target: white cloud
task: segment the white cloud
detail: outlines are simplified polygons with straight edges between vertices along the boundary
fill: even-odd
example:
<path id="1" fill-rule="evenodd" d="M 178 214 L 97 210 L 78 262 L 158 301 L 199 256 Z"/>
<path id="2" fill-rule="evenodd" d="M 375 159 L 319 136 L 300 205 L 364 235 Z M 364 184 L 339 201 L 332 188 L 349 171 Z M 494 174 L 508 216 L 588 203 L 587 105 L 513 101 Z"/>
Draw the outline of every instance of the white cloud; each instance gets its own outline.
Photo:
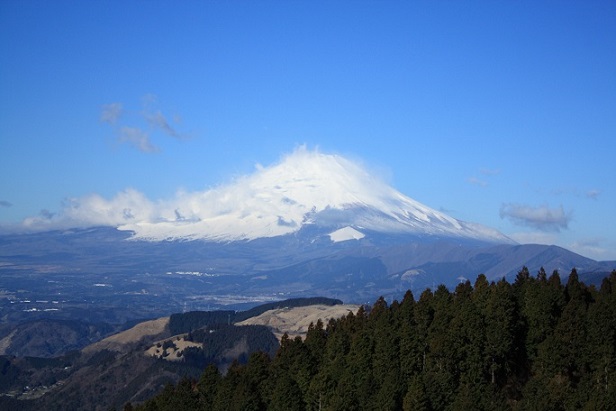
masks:
<path id="1" fill-rule="evenodd" d="M 608 258 L 610 254 L 610 250 L 604 245 L 606 239 L 600 238 L 591 238 L 589 239 L 583 239 L 569 244 L 567 248 L 576 253 L 598 260 L 604 260 Z"/>
<path id="2" fill-rule="evenodd" d="M 150 94 L 143 97 L 142 102 L 142 110 L 138 113 L 126 111 L 120 102 L 103 105 L 100 116 L 101 121 L 112 126 L 118 142 L 128 144 L 144 153 L 154 153 L 160 151 L 159 147 L 153 143 L 151 134 L 155 135 L 159 132 L 167 136 L 180 140 L 186 139 L 185 134 L 179 132 L 175 127 L 171 125 L 162 111 L 156 108 L 157 100 L 156 96 Z M 179 119 L 179 116 L 174 116 L 174 119 Z"/>
<path id="3" fill-rule="evenodd" d="M 516 233 L 508 234 L 508 236 L 517 242 L 521 244 L 540 244 L 551 245 L 555 244 L 558 240 L 557 236 L 553 234 L 542 232 L 520 232 Z"/>
<path id="4" fill-rule="evenodd" d="M 103 106 L 100 117 L 100 121 L 113 125 L 115 125 L 120 117 L 123 111 L 123 107 L 121 103 L 110 103 L 112 104 L 107 104 Z"/>
<path id="5" fill-rule="evenodd" d="M 535 231 L 531 232 L 520 232 L 509 234 L 509 237 L 521 244 L 532 244 L 557 245 L 565 248 L 573 252 L 598 261 L 610 259 L 610 255 L 611 248 L 607 245 L 605 238 L 595 238 L 583 239 L 578 241 L 570 242 L 563 241 L 559 236 L 553 233 L 548 233 L 540 231 Z"/>
<path id="6" fill-rule="evenodd" d="M 488 183 L 473 176 L 467 179 L 467 183 L 468 182 L 471 184 L 476 185 L 481 187 L 485 187 L 488 186 Z"/>
<path id="7" fill-rule="evenodd" d="M 545 231 L 560 232 L 561 229 L 567 229 L 571 216 L 570 212 L 565 212 L 562 206 L 555 208 L 551 208 L 546 205 L 535 207 L 527 205 L 510 203 L 501 205 L 500 213 L 500 217 L 508 219 L 513 223 L 517 225 L 530 227 Z"/>
<path id="8" fill-rule="evenodd" d="M 59 213 L 52 213 L 46 210 L 41 211 L 39 216 L 27 218 L 23 223 L 26 228 L 37 229 L 42 229 L 97 226 L 118 226 L 136 220 L 140 221 L 151 220 L 155 215 L 155 205 L 141 193 L 131 188 L 118 193 L 114 198 L 108 200 L 97 194 L 93 194 L 79 198 L 69 198 L 64 203 L 62 209 Z"/>
<path id="9" fill-rule="evenodd" d="M 479 171 L 480 174 L 486 178 L 479 178 L 475 176 L 470 177 L 466 180 L 468 183 L 482 187 L 486 187 L 490 184 L 485 180 L 500 173 L 500 169 L 495 169 L 481 168 Z"/>
<path id="10" fill-rule="evenodd" d="M 125 142 L 129 143 L 140 151 L 146 153 L 153 153 L 159 151 L 158 147 L 157 147 L 151 142 L 148 134 L 142 130 L 138 128 L 130 127 L 121 127 L 119 131 L 119 136 L 118 138 L 120 142 Z"/>
<path id="11" fill-rule="evenodd" d="M 170 125 L 164 115 L 159 111 L 149 113 L 151 112 L 144 112 L 144 117 L 148 122 L 152 126 L 159 129 L 166 134 L 177 139 L 183 139 L 184 137 L 176 130 Z"/>
<path id="12" fill-rule="evenodd" d="M 483 168 L 479 170 L 481 174 L 487 176 L 491 176 L 500 174 L 500 169 L 493 169 Z"/>
<path id="13" fill-rule="evenodd" d="M 586 197 L 591 199 L 596 200 L 599 196 L 601 193 L 601 191 L 597 189 L 593 189 L 586 192 Z"/>

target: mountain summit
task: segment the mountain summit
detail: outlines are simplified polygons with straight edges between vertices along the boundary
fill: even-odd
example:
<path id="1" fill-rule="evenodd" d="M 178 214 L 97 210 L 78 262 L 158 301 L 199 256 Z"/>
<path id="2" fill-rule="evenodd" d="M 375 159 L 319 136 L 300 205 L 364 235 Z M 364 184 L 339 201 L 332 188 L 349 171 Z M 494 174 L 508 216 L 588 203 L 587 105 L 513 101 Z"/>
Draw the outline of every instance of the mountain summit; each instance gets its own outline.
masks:
<path id="1" fill-rule="evenodd" d="M 460 237 L 490 242 L 511 243 L 510 239 L 495 230 L 476 224 L 463 222 L 428 207 L 404 195 L 372 175 L 358 164 L 343 157 L 300 148 L 275 165 L 267 167 L 259 166 L 253 174 L 236 179 L 233 183 L 200 193 L 180 194 L 174 203 L 162 207 L 160 215 L 154 218 L 136 220 L 132 211 L 125 212 L 128 221 L 118 224 L 118 229 L 133 231 L 135 238 L 151 240 L 177 239 L 244 240 L 279 236 L 296 232 L 309 224 L 331 229 L 341 238 L 340 233 L 350 233 L 350 238 L 362 238 L 362 229 L 384 233 L 400 233 L 449 237 Z"/>
<path id="2" fill-rule="evenodd" d="M 132 238 L 153 241 L 180 239 L 185 240 L 203 239 L 218 241 L 252 240 L 259 238 L 277 237 L 298 232 L 303 228 L 316 227 L 321 234 L 329 234 L 333 242 L 364 238 L 368 231 L 389 234 L 406 234 L 436 238 L 461 238 L 492 243 L 514 243 L 509 238 L 491 228 L 458 220 L 424 205 L 404 195 L 370 173 L 358 163 L 338 155 L 326 154 L 300 147 L 276 164 L 268 167 L 258 166 L 253 174 L 237 178 L 230 183 L 203 191 L 177 193 L 172 199 L 153 202 L 140 192 L 128 188 L 109 200 L 95 194 L 67 200 L 61 212 L 25 219 L 23 226 L 35 231 L 98 226 L 109 226 L 134 233 Z"/>

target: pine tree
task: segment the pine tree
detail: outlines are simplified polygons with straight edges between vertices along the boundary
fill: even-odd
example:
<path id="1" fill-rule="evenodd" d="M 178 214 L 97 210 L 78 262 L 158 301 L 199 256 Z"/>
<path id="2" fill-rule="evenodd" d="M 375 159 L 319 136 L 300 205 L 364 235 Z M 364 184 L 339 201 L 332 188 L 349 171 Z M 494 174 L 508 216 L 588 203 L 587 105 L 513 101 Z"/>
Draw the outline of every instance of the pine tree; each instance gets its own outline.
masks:
<path id="1" fill-rule="evenodd" d="M 233 398 L 236 390 L 241 381 L 241 373 L 242 369 L 238 361 L 234 361 L 229 368 L 224 378 L 222 378 L 216 389 L 216 396 L 213 403 L 213 410 L 220 411 L 225 411 L 233 409 Z"/>
<path id="2" fill-rule="evenodd" d="M 318 319 L 316 324 L 311 323 L 308 328 L 304 343 L 309 352 L 311 360 L 311 369 L 313 374 L 315 373 L 322 360 L 327 338 L 323 323 L 321 319 Z"/>
<path id="3" fill-rule="evenodd" d="M 457 383 L 455 373 L 457 366 L 452 355 L 454 351 L 454 345 L 449 331 L 453 315 L 452 295 L 444 285 L 439 285 L 432 299 L 432 306 L 434 310 L 434 317 L 428 330 L 429 352 L 426 363 L 426 371 L 423 377 L 426 389 L 431 405 L 436 409 L 444 409 L 451 403 Z"/>
<path id="4" fill-rule="evenodd" d="M 421 375 L 416 375 L 411 378 L 408 389 L 403 401 L 403 411 L 429 411 L 432 409 L 430 405 L 429 401 Z"/>
<path id="5" fill-rule="evenodd" d="M 415 318 L 417 326 L 416 330 L 417 342 L 416 342 L 418 350 L 417 355 L 417 361 L 420 365 L 420 369 L 422 373 L 426 372 L 427 366 L 427 358 L 429 351 L 429 346 L 428 331 L 433 320 L 434 316 L 434 309 L 432 303 L 433 295 L 430 289 L 426 289 L 420 296 L 419 300 L 415 306 Z"/>
<path id="6" fill-rule="evenodd" d="M 489 374 L 491 383 L 501 385 L 505 383 L 509 369 L 509 362 L 513 355 L 513 342 L 515 338 L 515 327 L 517 322 L 515 310 L 516 306 L 514 301 L 513 292 L 510 284 L 503 279 L 490 288 L 490 296 L 484 314 L 486 327 L 485 354 Z"/>
<path id="7" fill-rule="evenodd" d="M 287 372 L 280 372 L 277 376 L 273 390 L 270 403 L 267 409 L 274 411 L 301 411 L 305 409 L 301 390 L 293 378 L 291 378 Z"/>
<path id="8" fill-rule="evenodd" d="M 458 285 L 455 292 L 454 301 L 454 315 L 449 328 L 449 332 L 452 343 L 453 350 L 452 354 L 454 363 L 456 368 L 454 373 L 457 379 L 462 383 L 472 386 L 479 385 L 484 382 L 483 357 L 485 338 L 485 325 L 480 311 L 473 300 L 473 290 L 469 281 Z"/>
<path id="9" fill-rule="evenodd" d="M 386 302 L 382 296 L 375 304 L 370 314 L 369 320 L 370 324 L 370 329 L 374 337 L 374 351 L 372 357 L 372 371 L 377 391 L 374 401 L 374 408 L 379 409 L 395 409 L 401 402 L 401 397 L 403 393 L 399 391 L 399 373 L 400 369 L 399 358 L 399 328 L 396 323 L 396 315 L 391 311 L 399 308 L 398 303 L 392 304 L 392 308 L 388 308 Z"/>
<path id="10" fill-rule="evenodd" d="M 374 397 L 376 388 L 375 379 L 373 375 L 373 367 L 374 336 L 373 332 L 367 329 L 360 329 L 353 337 L 348 357 L 347 366 L 341 378 L 342 387 L 338 391 L 347 393 L 354 398 L 357 406 L 361 409 L 366 409 L 370 407 L 370 401 Z"/>
<path id="11" fill-rule="evenodd" d="M 211 363 L 203 372 L 197 385 L 197 389 L 199 396 L 199 400 L 200 408 L 205 409 L 212 409 L 216 395 L 217 387 L 221 379 L 221 376 L 216 366 Z"/>
<path id="12" fill-rule="evenodd" d="M 310 383 L 306 398 L 309 409 L 314 409 L 313 407 L 317 405 L 325 410 L 336 395 L 336 389 L 347 366 L 347 356 L 350 346 L 350 336 L 347 329 L 342 320 L 337 320 L 331 319 L 326 330 L 328 335 L 321 366 L 318 372 Z"/>
<path id="13" fill-rule="evenodd" d="M 589 373 L 590 383 L 590 398 L 596 409 L 616 409 L 616 294 L 610 278 L 605 278 L 599 291 L 596 295 L 596 302 L 588 309 L 588 340 L 589 344 L 588 351 L 593 354 L 588 358 L 591 369 Z M 612 274 L 616 280 L 616 270 Z"/>
<path id="14" fill-rule="evenodd" d="M 420 354 L 422 350 L 418 336 L 417 324 L 415 317 L 416 304 L 412 293 L 409 289 L 406 293 L 400 305 L 398 322 L 400 323 L 399 336 L 400 373 L 401 383 L 408 384 L 412 376 L 421 372 L 422 366 L 420 359 Z"/>

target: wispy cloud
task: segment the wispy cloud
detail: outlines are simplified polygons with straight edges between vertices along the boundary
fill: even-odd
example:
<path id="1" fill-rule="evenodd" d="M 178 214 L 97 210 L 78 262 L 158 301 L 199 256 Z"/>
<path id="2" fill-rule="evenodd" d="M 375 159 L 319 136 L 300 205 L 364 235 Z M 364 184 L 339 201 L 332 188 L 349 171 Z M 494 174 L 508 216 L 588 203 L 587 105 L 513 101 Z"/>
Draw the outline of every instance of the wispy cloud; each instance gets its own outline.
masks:
<path id="1" fill-rule="evenodd" d="M 597 200 L 602 193 L 600 189 L 595 188 L 589 189 L 583 189 L 578 187 L 572 186 L 567 187 L 562 187 L 554 188 L 549 190 L 535 189 L 534 191 L 540 194 L 549 194 L 555 196 L 569 196 L 588 199 Z"/>
<path id="2" fill-rule="evenodd" d="M 530 227 L 538 229 L 542 231 L 558 232 L 562 229 L 567 229 L 571 218 L 571 213 L 565 212 L 562 206 L 555 208 L 551 208 L 546 205 L 535 207 L 527 205 L 510 203 L 501 205 L 500 213 L 500 217 L 504 219 L 508 219 L 513 223 L 517 225 Z"/>
<path id="3" fill-rule="evenodd" d="M 551 245 L 556 243 L 558 239 L 557 235 L 552 233 L 540 232 L 532 231 L 534 232 L 521 232 L 508 234 L 508 236 L 517 242 L 521 244 L 542 244 Z"/>
<path id="4" fill-rule="evenodd" d="M 140 151 L 146 153 L 153 153 L 159 151 L 158 147 L 151 143 L 149 134 L 138 128 L 128 127 L 121 127 L 119 131 L 119 141 L 129 143 Z"/>
<path id="5" fill-rule="evenodd" d="M 4 200 L 0 200 L 0 207 L 5 207 L 7 208 L 12 206 L 13 204 L 8 201 Z"/>
<path id="6" fill-rule="evenodd" d="M 521 232 L 508 234 L 509 237 L 521 244 L 534 244 L 557 245 L 564 247 L 583 256 L 594 259 L 599 261 L 608 259 L 612 248 L 607 243 L 605 238 L 598 237 L 581 239 L 570 243 L 562 243 L 559 234 L 540 231 L 531 231 L 529 232 Z"/>
<path id="7" fill-rule="evenodd" d="M 39 218 L 44 219 L 42 220 L 50 221 L 54 218 L 55 214 L 50 211 L 46 209 L 42 209 L 39 213 Z"/>
<path id="8" fill-rule="evenodd" d="M 171 137 L 178 139 L 185 139 L 185 135 L 179 132 L 170 124 L 165 115 L 157 108 L 158 102 L 158 97 L 153 94 L 147 94 L 142 99 L 143 109 L 141 114 L 151 127 L 159 130 Z M 178 122 L 179 118 L 174 115 L 174 122 Z"/>
<path id="9" fill-rule="evenodd" d="M 183 135 L 182 135 L 173 127 L 169 123 L 161 111 L 157 111 L 153 113 L 144 112 L 144 117 L 152 127 L 159 129 L 168 135 L 177 139 L 184 139 Z"/>
<path id="10" fill-rule="evenodd" d="M 501 172 L 500 169 L 493 169 L 483 168 L 478 171 L 483 175 L 488 176 L 498 175 Z"/>
<path id="11" fill-rule="evenodd" d="M 112 104 L 107 104 L 102 107 L 100 118 L 101 121 L 108 124 L 115 125 L 121 116 L 122 115 L 123 107 L 121 103 L 110 103 Z"/>
<path id="12" fill-rule="evenodd" d="M 476 186 L 484 187 L 488 186 L 488 182 L 487 182 L 476 177 L 472 176 L 472 177 L 467 178 L 467 182 L 473 185 L 478 185 Z"/>
<path id="13" fill-rule="evenodd" d="M 601 193 L 601 191 L 597 189 L 593 189 L 586 192 L 586 197 L 594 200 L 598 200 L 597 199 Z"/>
<path id="14" fill-rule="evenodd" d="M 100 117 L 100 121 L 113 127 L 118 142 L 123 143 L 127 143 L 143 153 L 154 153 L 160 151 L 159 147 L 152 142 L 152 135 L 158 132 L 178 140 L 186 140 L 186 135 L 180 132 L 174 127 L 161 110 L 156 107 L 157 103 L 157 96 L 149 94 L 142 98 L 142 109 L 138 112 L 130 112 L 124 109 L 123 104 L 119 102 L 107 104 L 102 106 Z"/>
<path id="15" fill-rule="evenodd" d="M 604 238 L 592 238 L 588 239 L 583 239 L 574 242 L 568 246 L 569 249 L 575 252 L 585 256 L 599 260 L 605 259 L 608 254 L 608 249 L 604 246 L 605 240 Z"/>
<path id="16" fill-rule="evenodd" d="M 489 182 L 486 180 L 491 177 L 499 174 L 501 169 L 495 169 L 481 168 L 479 170 L 479 174 L 484 177 L 480 178 L 474 175 L 467 178 L 466 181 L 470 184 L 475 185 L 481 187 L 485 187 L 489 186 Z"/>
<path id="17" fill-rule="evenodd" d="M 151 221 L 154 208 L 154 204 L 141 193 L 132 189 L 127 189 L 117 194 L 113 198 L 108 200 L 97 194 L 94 194 L 79 198 L 70 198 L 65 200 L 62 205 L 62 209 L 57 213 L 52 213 L 47 210 L 42 210 L 38 216 L 26 218 L 22 223 L 25 228 L 37 230 L 51 228 L 82 227 L 100 225 L 108 225 L 115 226 L 136 220 L 145 221 Z"/>

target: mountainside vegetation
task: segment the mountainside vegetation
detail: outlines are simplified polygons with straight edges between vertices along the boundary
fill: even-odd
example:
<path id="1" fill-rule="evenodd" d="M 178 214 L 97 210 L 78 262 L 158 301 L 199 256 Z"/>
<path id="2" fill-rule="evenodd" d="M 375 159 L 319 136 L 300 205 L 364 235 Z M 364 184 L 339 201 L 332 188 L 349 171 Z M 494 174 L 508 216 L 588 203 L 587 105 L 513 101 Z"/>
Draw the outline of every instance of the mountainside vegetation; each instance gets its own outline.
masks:
<path id="1" fill-rule="evenodd" d="M 76 320 L 46 320 L 29 321 L 18 324 L 0 324 L 0 355 L 11 355 L 21 357 L 57 357 L 73 350 L 79 349 L 115 332 L 119 331 L 121 327 L 103 323 L 88 323 Z"/>
<path id="2" fill-rule="evenodd" d="M 246 363 L 251 354 L 257 351 L 273 358 L 279 347 L 279 341 L 269 328 L 262 325 L 234 325 L 235 320 L 248 318 L 273 308 L 318 306 L 341 304 L 339 300 L 316 297 L 310 298 L 291 299 L 267 304 L 244 312 L 226 311 L 180 313 L 154 320 L 143 321 L 131 328 L 90 345 L 81 350 L 50 358 L 8 355 L 0 355 L 0 409 L 29 410 L 107 410 L 120 408 L 128 402 L 140 403 L 157 394 L 168 384 L 175 384 L 183 378 L 198 378 L 206 366 L 211 365 L 224 372 L 234 363 Z M 44 321 L 40 321 L 42 333 L 37 339 L 43 341 L 51 335 L 47 330 L 64 323 L 50 320 L 48 327 Z M 53 338 L 50 343 L 57 343 Z"/>
<path id="3" fill-rule="evenodd" d="M 189 332 L 205 327 L 214 325 L 238 323 L 245 320 L 259 315 L 272 309 L 302 307 L 313 305 L 333 305 L 342 304 L 341 300 L 322 297 L 310 297 L 306 298 L 294 298 L 285 300 L 262 304 L 244 311 L 225 310 L 211 311 L 194 311 L 183 313 L 172 314 L 170 317 L 169 328 L 172 335 Z"/>
<path id="4" fill-rule="evenodd" d="M 585 285 L 573 269 L 565 285 L 556 271 L 549 276 L 542 268 L 534 278 L 525 267 L 518 274 L 513 283 L 503 280 L 489 283 L 484 275 L 479 275 L 474 284 L 462 281 L 453 292 L 442 285 L 433 290 L 427 288 L 417 299 L 409 290 L 402 300 L 389 303 L 381 297 L 370 308 L 362 307 L 356 312 L 324 324 L 320 321 L 311 325 L 305 339 L 283 337 L 278 351 L 272 359 L 265 353 L 252 353 L 245 364 L 234 363 L 223 376 L 215 366 L 208 366 L 198 380 L 184 379 L 176 385 L 168 385 L 161 394 L 139 405 L 126 404 L 125 409 L 152 410 L 365 410 L 369 409 L 390 410 L 601 410 L 616 409 L 616 270 L 603 280 L 599 288 Z"/>

